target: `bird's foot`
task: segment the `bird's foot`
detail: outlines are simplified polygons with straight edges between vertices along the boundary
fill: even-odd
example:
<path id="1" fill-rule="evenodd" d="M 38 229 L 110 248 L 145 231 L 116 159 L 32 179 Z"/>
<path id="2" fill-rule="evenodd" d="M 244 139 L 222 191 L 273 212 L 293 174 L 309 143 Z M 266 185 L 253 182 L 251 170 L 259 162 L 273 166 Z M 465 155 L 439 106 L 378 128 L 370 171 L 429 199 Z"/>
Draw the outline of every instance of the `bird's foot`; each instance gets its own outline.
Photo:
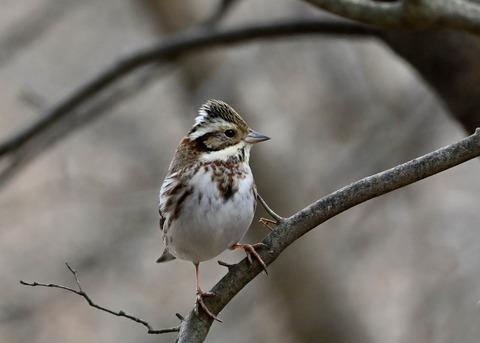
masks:
<path id="1" fill-rule="evenodd" d="M 246 244 L 236 244 L 231 247 L 231 249 L 242 249 L 246 252 L 247 258 L 250 264 L 252 264 L 252 259 L 251 254 L 255 257 L 262 267 L 267 275 L 268 275 L 267 268 L 267 266 L 255 249 L 260 248 L 267 247 L 267 245 L 263 243 L 257 243 L 252 245 Z"/>
<path id="2" fill-rule="evenodd" d="M 203 299 L 205 297 L 215 296 L 216 295 L 210 292 L 204 292 L 200 290 L 202 289 L 197 289 L 196 294 L 196 300 L 194 310 L 196 315 L 198 316 L 199 314 L 199 307 L 201 307 L 206 314 L 213 319 L 219 322 L 223 322 L 219 318 L 214 315 L 207 307 L 204 302 Z"/>

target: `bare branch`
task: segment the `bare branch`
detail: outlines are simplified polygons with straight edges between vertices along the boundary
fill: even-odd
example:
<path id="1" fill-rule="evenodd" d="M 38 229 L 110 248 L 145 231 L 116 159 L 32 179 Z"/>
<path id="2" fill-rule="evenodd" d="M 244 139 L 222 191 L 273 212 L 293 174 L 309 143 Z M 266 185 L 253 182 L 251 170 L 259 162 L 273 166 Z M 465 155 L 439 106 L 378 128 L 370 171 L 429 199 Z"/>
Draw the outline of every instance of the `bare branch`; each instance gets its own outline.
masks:
<path id="1" fill-rule="evenodd" d="M 83 297 L 87 301 L 89 305 L 100 310 L 111 314 L 120 317 L 124 317 L 141 324 L 148 328 L 148 334 L 160 334 L 174 332 L 178 332 L 180 329 L 180 325 L 175 327 L 157 330 L 153 329 L 149 323 L 137 317 L 128 314 L 121 310 L 119 311 L 114 311 L 94 303 L 92 299 L 88 295 L 82 288 L 79 280 L 77 272 L 66 262 L 65 263 L 67 267 L 73 275 L 77 286 L 78 290 L 65 286 L 51 283 L 27 282 L 21 280 L 20 283 L 23 285 L 35 287 L 36 286 L 55 288 L 63 289 L 76 294 Z M 177 313 L 177 316 L 182 322 L 183 318 Z"/>
<path id="2" fill-rule="evenodd" d="M 134 70 L 146 64 L 165 61 L 175 56 L 203 48 L 223 45 L 270 37 L 277 37 L 318 33 L 350 35 L 374 36 L 379 34 L 377 30 L 350 23 L 334 21 L 295 19 L 265 24 L 260 24 L 224 29 L 199 29 L 189 30 L 168 36 L 161 42 L 153 46 L 133 53 L 117 61 L 94 78 L 74 91 L 62 101 L 45 112 L 38 121 L 33 123 L 15 135 L 0 144 L 0 156 L 25 143 L 33 136 L 64 116 L 72 110 L 117 80 Z"/>
<path id="3" fill-rule="evenodd" d="M 317 33 L 328 34 L 371 37 L 380 35 L 378 30 L 360 25 L 341 21 L 329 21 L 314 19 L 301 19 L 279 21 L 271 23 L 250 25 L 233 28 L 201 27 L 168 36 L 158 44 L 133 53 L 115 62 L 101 73 L 72 92 L 62 100 L 39 116 L 39 119 L 29 124 L 0 142 L 0 155 L 8 165 L 0 175 L 0 185 L 7 180 L 18 170 L 53 144 L 44 145 L 40 137 L 60 121 L 67 117 L 73 116 L 78 109 L 112 84 L 134 71 L 148 64 L 156 63 L 161 64 L 171 61 L 173 57 L 209 47 L 221 46 L 260 39 L 278 37 L 286 37 L 296 35 L 319 34 Z M 84 122 L 80 119 L 72 127 L 70 124 L 70 132 Z M 103 113 L 96 111 L 97 117 Z M 13 165 L 13 170 L 7 167 Z"/>
<path id="4" fill-rule="evenodd" d="M 474 158 L 480 156 L 480 129 L 476 129 L 475 134 L 450 145 L 380 173 L 362 179 L 324 197 L 315 202 L 283 221 L 275 230 L 268 234 L 262 242 L 268 246 L 269 250 L 260 250 L 259 253 L 264 262 L 269 265 L 275 261 L 284 249 L 306 233 L 319 225 L 344 211 L 361 203 L 441 172 Z M 263 270 L 259 263 L 249 264 L 246 258 L 237 264 L 228 266 L 229 271 L 211 290 L 216 296 L 204 300 L 211 312 L 217 315 L 237 293 Z M 178 343 L 193 342 L 203 342 L 212 323 L 212 319 L 202 312 L 198 318 L 192 310 L 182 323 L 178 339 Z"/>
<path id="5" fill-rule="evenodd" d="M 370 0 L 305 0 L 312 4 L 327 11 L 349 19 L 358 21 L 372 25 L 389 28 L 398 28 L 404 25 L 403 20 L 403 6 L 401 1 L 389 2 L 377 2 Z"/>
<path id="6" fill-rule="evenodd" d="M 0 169 L 0 187 L 5 184 L 23 167 L 35 157 L 65 137 L 70 133 L 97 118 L 116 105 L 141 91 L 154 80 L 163 74 L 167 67 L 154 64 L 144 67 L 131 77 L 125 79 L 111 87 L 102 91 L 93 99 L 79 108 L 74 110 L 66 116 L 50 123 L 50 125 L 34 136 L 26 143 L 18 147 L 8 155 L 6 157 L 6 165 Z"/>
<path id="7" fill-rule="evenodd" d="M 357 0 L 305 0 L 316 6 L 328 11 L 349 19 L 359 21 L 370 25 L 392 29 L 409 30 L 440 29 L 452 29 L 465 31 L 478 34 L 480 33 L 480 6 L 468 0 L 405 0 L 389 1 Z"/>

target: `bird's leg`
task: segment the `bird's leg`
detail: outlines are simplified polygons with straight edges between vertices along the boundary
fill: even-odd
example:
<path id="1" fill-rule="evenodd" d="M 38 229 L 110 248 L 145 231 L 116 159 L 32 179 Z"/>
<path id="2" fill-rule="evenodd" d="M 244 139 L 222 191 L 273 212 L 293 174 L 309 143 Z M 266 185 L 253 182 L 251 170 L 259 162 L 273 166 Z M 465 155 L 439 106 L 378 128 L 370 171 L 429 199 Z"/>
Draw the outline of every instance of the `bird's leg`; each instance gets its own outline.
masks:
<path id="1" fill-rule="evenodd" d="M 199 315 L 199 305 L 203 309 L 208 316 L 217 321 L 221 322 L 223 321 L 218 318 L 212 313 L 210 311 L 205 304 L 203 300 L 204 297 L 213 296 L 214 296 L 214 294 L 210 292 L 203 292 L 200 287 L 199 282 L 199 263 L 194 263 L 195 267 L 196 287 L 196 300 L 194 310 L 197 316 Z"/>
<path id="2" fill-rule="evenodd" d="M 263 243 L 257 243 L 252 245 L 246 244 L 234 244 L 231 248 L 232 250 L 237 249 L 243 249 L 246 253 L 249 263 L 252 264 L 252 260 L 251 255 L 252 255 L 256 258 L 263 268 L 266 274 L 268 274 L 267 270 L 267 266 L 255 249 L 263 247 L 268 247 Z"/>

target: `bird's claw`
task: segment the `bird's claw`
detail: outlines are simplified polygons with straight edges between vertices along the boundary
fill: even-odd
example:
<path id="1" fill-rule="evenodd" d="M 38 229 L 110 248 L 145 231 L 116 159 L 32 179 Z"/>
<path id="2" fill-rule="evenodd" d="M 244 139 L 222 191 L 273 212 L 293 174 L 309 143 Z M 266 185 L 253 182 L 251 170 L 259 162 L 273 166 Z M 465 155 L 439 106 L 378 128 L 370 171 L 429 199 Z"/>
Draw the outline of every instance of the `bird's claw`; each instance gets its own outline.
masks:
<path id="1" fill-rule="evenodd" d="M 197 290 L 196 295 L 196 300 L 195 304 L 194 311 L 197 316 L 199 316 L 199 307 L 201 307 L 206 314 L 213 319 L 219 322 L 223 321 L 217 317 L 208 309 L 203 300 L 204 296 L 205 297 L 215 296 L 215 294 L 210 292 L 202 292 L 201 290 Z"/>
<path id="2" fill-rule="evenodd" d="M 268 275 L 267 268 L 267 266 L 255 249 L 267 247 L 267 245 L 263 243 L 257 243 L 252 245 L 246 244 L 236 244 L 231 248 L 234 249 L 242 249 L 246 252 L 247 258 L 251 266 L 252 262 L 252 258 L 251 255 L 253 255 L 257 260 L 260 264 L 267 275 Z"/>

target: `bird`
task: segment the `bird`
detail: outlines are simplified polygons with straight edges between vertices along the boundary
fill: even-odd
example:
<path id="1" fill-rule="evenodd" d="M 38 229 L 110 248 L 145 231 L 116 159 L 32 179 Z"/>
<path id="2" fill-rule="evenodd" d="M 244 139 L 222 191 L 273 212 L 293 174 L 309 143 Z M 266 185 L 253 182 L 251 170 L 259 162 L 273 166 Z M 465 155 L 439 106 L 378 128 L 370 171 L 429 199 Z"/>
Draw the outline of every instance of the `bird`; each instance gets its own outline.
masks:
<path id="1" fill-rule="evenodd" d="M 179 143 L 169 167 L 167 175 L 160 188 L 159 201 L 160 227 L 165 248 L 157 263 L 169 261 L 176 258 L 193 262 L 195 267 L 196 295 L 194 310 L 198 317 L 200 306 L 210 318 L 220 321 L 206 306 L 203 299 L 215 294 L 202 291 L 199 280 L 199 263 L 212 259 L 227 249 L 244 249 L 251 265 L 252 257 L 256 258 L 266 273 L 266 265 L 256 250 L 266 246 L 262 242 L 252 245 L 239 243 L 251 225 L 257 205 L 257 190 L 249 163 L 250 150 L 253 145 L 271 138 L 251 129 L 236 111 L 225 102 L 217 100 L 209 100 L 200 107 L 193 127 Z"/>

